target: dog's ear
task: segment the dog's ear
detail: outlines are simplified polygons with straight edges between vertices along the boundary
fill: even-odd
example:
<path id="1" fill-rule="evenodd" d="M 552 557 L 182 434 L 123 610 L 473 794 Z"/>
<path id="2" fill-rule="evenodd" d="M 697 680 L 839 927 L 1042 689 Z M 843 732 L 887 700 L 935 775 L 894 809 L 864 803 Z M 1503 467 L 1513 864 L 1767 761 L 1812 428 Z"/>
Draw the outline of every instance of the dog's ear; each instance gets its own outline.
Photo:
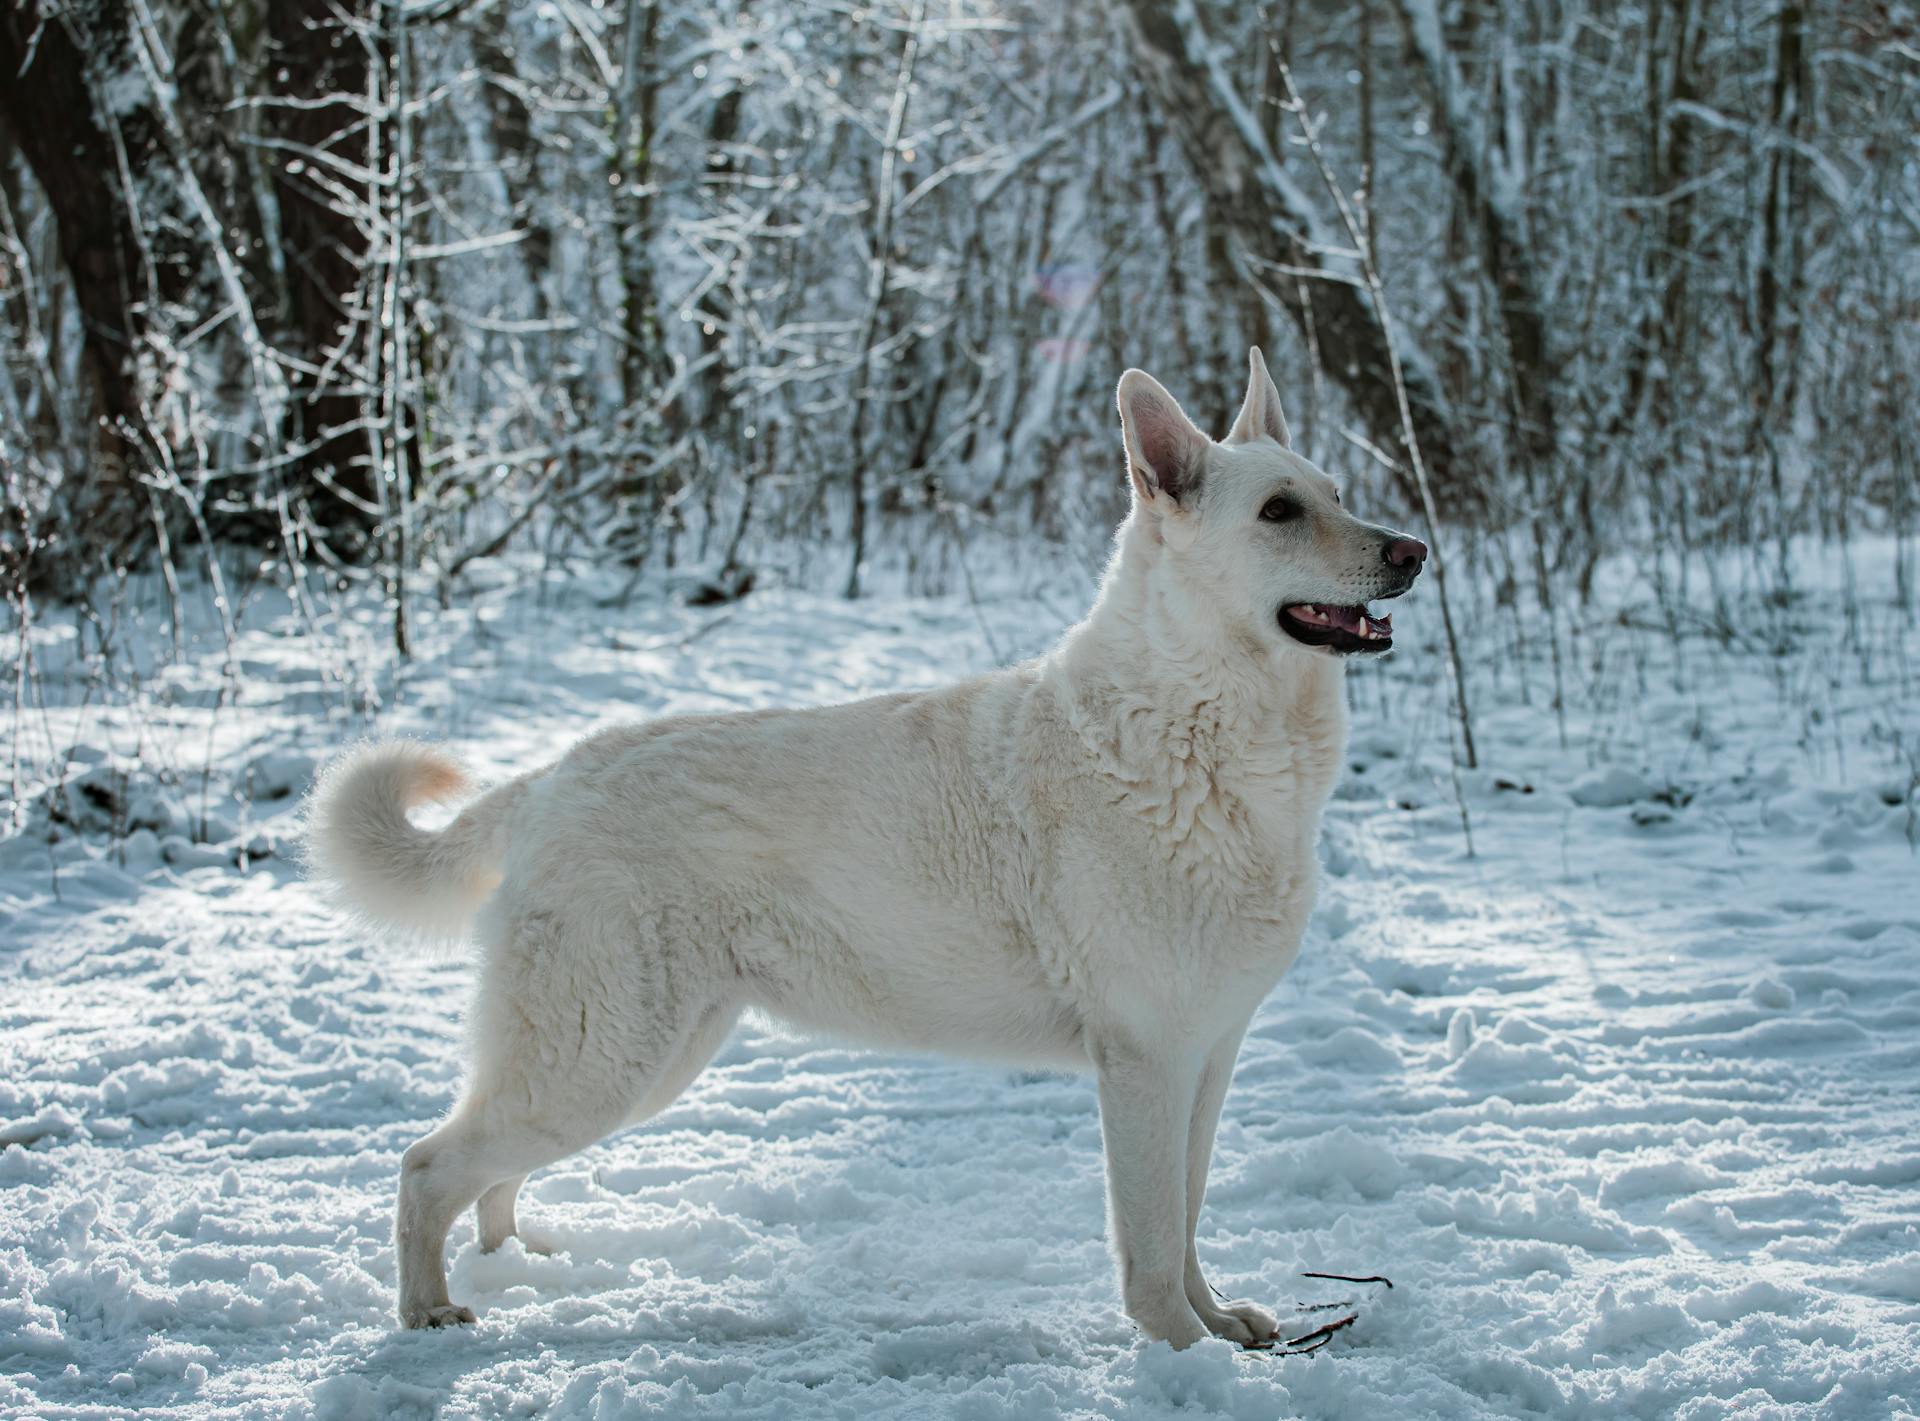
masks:
<path id="1" fill-rule="evenodd" d="M 1263 436 L 1271 437 L 1284 447 L 1291 447 L 1290 433 L 1282 411 L 1278 391 L 1270 376 L 1259 348 L 1255 346 L 1249 349 L 1250 379 L 1245 399 L 1226 442 L 1230 444 L 1244 443 Z"/>
<path id="2" fill-rule="evenodd" d="M 1210 441 L 1186 416 L 1176 400 L 1153 378 L 1137 368 L 1123 373 L 1116 391 L 1130 476 L 1137 498 L 1149 502 L 1163 498 L 1178 504 L 1189 503 L 1197 492 L 1205 471 L 1205 457 Z"/>

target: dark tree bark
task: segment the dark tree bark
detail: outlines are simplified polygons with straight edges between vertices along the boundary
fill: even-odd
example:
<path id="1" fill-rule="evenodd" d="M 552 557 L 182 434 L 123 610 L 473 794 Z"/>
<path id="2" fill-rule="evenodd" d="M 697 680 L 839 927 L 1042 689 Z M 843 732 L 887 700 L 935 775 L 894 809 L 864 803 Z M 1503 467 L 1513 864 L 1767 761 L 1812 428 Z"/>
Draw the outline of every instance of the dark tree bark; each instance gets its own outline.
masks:
<path id="1" fill-rule="evenodd" d="M 1700 97 L 1699 64 L 1707 0 L 1681 0 L 1677 5 L 1648 9 L 1644 55 L 1646 191 L 1661 209 L 1660 240 L 1648 243 L 1643 266 L 1649 293 L 1626 370 L 1625 391 L 1614 432 L 1643 417 L 1662 428 L 1672 416 L 1677 393 L 1675 386 L 1691 342 L 1692 305 L 1688 295 L 1690 270 L 1697 256 L 1693 249 L 1693 152 L 1699 126 L 1689 118 L 1687 105 Z"/>
<path id="2" fill-rule="evenodd" d="M 660 0 L 627 0 L 618 91 L 614 96 L 614 205 L 621 290 L 620 419 L 645 452 L 644 484 L 634 476 L 640 472 L 639 450 L 622 449 L 619 458 L 632 471 L 620 486 L 622 503 L 645 514 L 615 535 L 635 564 L 643 563 L 663 518 L 673 510 L 666 548 L 668 566 L 673 564 L 679 520 L 674 499 L 682 487 L 680 469 L 662 458 L 663 451 L 677 444 L 685 429 L 685 412 L 678 401 L 656 408 L 660 392 L 672 375 L 672 362 L 660 322 L 652 259 L 656 209 L 652 191 L 656 172 L 656 109 L 661 77 L 654 65 L 661 14 Z"/>
<path id="3" fill-rule="evenodd" d="M 306 367 L 295 380 L 290 444 L 301 452 L 296 462 L 303 484 L 336 489 L 347 497 L 338 512 L 352 522 L 363 518 L 375 495 L 365 425 L 367 406 L 358 357 L 362 342 L 355 337 L 357 292 L 370 255 L 368 224 L 355 214 L 367 208 L 374 118 L 367 112 L 371 73 L 378 54 L 369 0 L 273 0 L 267 5 L 271 69 L 281 101 L 271 105 L 269 128 L 275 142 L 274 188 L 279 207 L 287 286 L 286 333 Z"/>
<path id="4" fill-rule="evenodd" d="M 1769 113 L 1770 154 L 1766 165 L 1767 189 L 1763 215 L 1762 254 L 1756 275 L 1754 343 L 1758 367 L 1757 402 L 1763 426 L 1782 415 L 1791 398 L 1791 355 L 1797 311 L 1798 251 L 1799 148 L 1805 133 L 1808 87 L 1804 7 L 1795 0 L 1789 0 L 1779 10 Z"/>
<path id="5" fill-rule="evenodd" d="M 1809 82 L 1805 38 L 1806 10 L 1799 0 L 1786 0 L 1778 12 L 1774 71 L 1769 108 L 1767 187 L 1763 213 L 1762 249 L 1755 282 L 1753 343 L 1757 368 L 1753 412 L 1753 441 L 1768 470 L 1780 568 L 1784 578 L 1788 559 L 1789 496 L 1782 468 L 1780 435 L 1792 421 L 1799 319 L 1801 188 L 1802 147 L 1808 125 L 1807 109 Z"/>
<path id="6" fill-rule="evenodd" d="M 1221 225 L 1246 254 L 1307 272 L 1325 271 L 1331 279 L 1315 282 L 1310 309 L 1297 280 L 1272 283 L 1273 294 L 1304 333 L 1310 320 L 1327 368 L 1381 448 L 1406 462 L 1401 420 L 1385 332 L 1365 289 L 1333 266 L 1308 238 L 1318 224 L 1299 187 L 1287 179 L 1249 107 L 1221 89 L 1228 72 L 1195 26 L 1176 17 L 1166 0 L 1126 0 L 1141 68 L 1210 202 L 1209 222 Z M 1402 341 L 1402 365 L 1412 422 L 1436 490 L 1444 504 L 1475 500 L 1468 441 L 1423 358 Z"/>
<path id="7" fill-rule="evenodd" d="M 261 320 L 270 322 L 286 305 L 279 244 L 269 238 L 274 229 L 272 217 L 261 209 L 272 204 L 267 159 L 260 150 L 250 117 L 233 110 L 232 99 L 252 90 L 251 76 L 243 70 L 230 20 L 243 10 L 189 5 L 181 10 L 178 33 L 172 42 L 173 80 L 179 99 L 177 111 L 199 186 L 232 242 L 231 249 Z"/>
<path id="8" fill-rule="evenodd" d="M 36 1 L 8 2 L 0 8 L 0 115 L 35 176 L 57 223 L 59 246 L 82 319 L 87 364 L 100 428 L 87 496 L 78 503 L 75 520 L 95 549 L 114 557 L 145 516 L 146 497 L 135 475 L 146 460 L 143 443 L 170 438 L 162 408 L 168 338 L 199 267 L 192 226 L 171 208 L 150 206 L 137 214 L 130 204 L 124 175 L 165 169 L 163 125 L 145 98 L 116 97 L 112 129 L 104 121 L 89 76 L 125 76 L 137 72 L 126 11 L 120 0 L 57 8 Z M 142 200 L 164 204 L 165 184 L 147 183 Z"/>
<path id="9" fill-rule="evenodd" d="M 623 32 L 624 54 L 616 112 L 619 244 L 624 297 L 621 384 L 623 398 L 629 412 L 648 400 L 669 371 L 659 319 L 651 256 L 655 211 L 652 189 L 656 159 L 656 111 L 660 77 L 653 68 L 660 16 L 658 0 L 631 0 Z"/>

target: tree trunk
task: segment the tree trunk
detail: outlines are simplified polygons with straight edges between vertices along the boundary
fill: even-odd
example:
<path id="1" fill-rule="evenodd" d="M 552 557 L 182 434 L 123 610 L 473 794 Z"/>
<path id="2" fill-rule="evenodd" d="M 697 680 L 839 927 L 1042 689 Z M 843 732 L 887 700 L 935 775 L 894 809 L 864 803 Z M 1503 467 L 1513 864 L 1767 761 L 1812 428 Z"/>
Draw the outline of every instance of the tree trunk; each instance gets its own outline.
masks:
<path id="1" fill-rule="evenodd" d="M 1640 420 L 1663 428 L 1672 416 L 1677 394 L 1675 384 L 1689 345 L 1693 309 L 1687 293 L 1693 260 L 1693 147 L 1698 126 L 1689 118 L 1687 105 L 1700 97 L 1698 64 L 1704 29 L 1704 0 L 1682 0 L 1677 6 L 1649 8 L 1646 20 L 1644 78 L 1646 95 L 1644 187 L 1661 211 L 1659 241 L 1648 241 L 1642 265 L 1646 288 L 1638 331 L 1630 351 L 1615 434 Z"/>
<path id="2" fill-rule="evenodd" d="M 678 485 L 666 455 L 681 428 L 680 411 L 659 406 L 659 396 L 672 371 L 658 312 L 658 293 L 652 266 L 654 223 L 655 128 L 659 77 L 653 64 L 661 12 L 659 0 L 626 0 L 619 82 L 614 115 L 613 192 L 622 310 L 618 365 L 621 406 L 614 416 L 627 437 L 614 457 L 630 471 L 619 487 L 624 508 L 646 512 L 616 535 L 630 560 L 643 563 Z M 669 563 L 674 538 L 669 528 Z"/>
<path id="3" fill-rule="evenodd" d="M 650 399 L 664 374 L 664 356 L 650 256 L 654 209 L 652 192 L 658 79 L 652 68 L 660 14 L 658 0 L 628 0 L 616 121 L 617 221 L 624 300 L 623 323 L 624 341 L 620 362 L 622 395 L 629 415 Z"/>
<path id="4" fill-rule="evenodd" d="M 723 476 L 742 481 L 750 460 L 741 438 L 742 423 L 727 384 L 731 369 L 729 351 L 740 338 L 730 329 L 736 317 L 734 299 L 746 254 L 736 246 L 724 258 L 726 269 L 705 293 L 700 331 L 700 407 L 695 444 L 696 467 L 706 511 L 701 531 L 701 556 L 715 530 L 716 500 Z M 733 188 L 739 172 L 734 146 L 738 135 L 743 90 L 733 86 L 718 98 L 709 117 L 703 185 L 709 210 L 725 209 L 736 200 Z M 735 570 L 723 566 L 723 577 Z"/>
<path id="5" fill-rule="evenodd" d="M 199 268 L 192 225 L 169 208 L 138 212 L 129 201 L 128 178 L 166 169 L 163 127 L 138 76 L 127 14 L 120 0 L 104 0 L 83 10 L 9 1 L 0 13 L 0 111 L 56 219 L 61 257 L 72 282 L 84 332 L 84 348 L 99 424 L 87 494 L 76 503 L 75 527 L 84 529 L 90 552 L 116 558 L 147 515 L 147 497 L 137 478 L 148 441 L 173 443 L 183 436 L 167 411 L 171 335 Z M 111 114 L 95 101 L 94 76 L 121 79 Z M 146 183 L 141 200 L 164 205 L 170 188 L 165 183 Z"/>
<path id="6" fill-rule="evenodd" d="M 373 116 L 367 112 L 371 70 L 379 43 L 369 0 L 273 0 L 267 5 L 272 72 L 280 75 L 281 102 L 269 107 L 269 126 L 276 145 L 273 179 L 280 215 L 288 294 L 287 333 L 304 365 L 295 382 L 290 437 L 302 483 L 342 495 L 327 511 L 355 524 L 369 518 L 378 493 L 367 455 L 366 423 L 372 409 L 354 331 L 365 315 L 360 286 L 370 255 Z"/>
<path id="7" fill-rule="evenodd" d="M 183 8 L 173 45 L 171 77 L 178 90 L 178 113 L 187 149 L 201 188 L 223 231 L 231 235 L 235 264 L 243 274 L 256 311 L 264 322 L 274 322 L 286 308 L 283 251 L 278 232 L 278 206 L 273 194 L 270 157 L 259 144 L 257 109 L 233 107 L 234 97 L 252 92 L 259 59 L 257 37 L 251 41 L 253 53 L 243 57 L 238 47 L 246 33 L 237 33 L 229 20 L 251 20 L 248 12 L 226 0 L 222 5 Z"/>
<path id="8" fill-rule="evenodd" d="M 1756 276 L 1755 313 L 1759 420 L 1764 427 L 1784 415 L 1785 395 L 1791 386 L 1791 347 L 1795 330 L 1794 289 L 1797 283 L 1797 230 L 1795 222 L 1800 160 L 1797 151 L 1804 132 L 1807 88 L 1803 5 L 1791 0 L 1780 8 L 1769 114 L 1767 189 L 1763 215 L 1762 248 Z M 1782 380 L 1780 344 L 1788 345 L 1788 377 Z"/>
<path id="9" fill-rule="evenodd" d="M 1773 501 L 1772 520 L 1777 531 L 1777 562 L 1784 582 L 1788 564 L 1789 497 L 1783 472 L 1779 436 L 1791 425 L 1798 326 L 1800 157 L 1806 123 L 1808 78 L 1805 48 L 1805 9 L 1797 0 L 1788 0 L 1779 10 L 1774 72 L 1769 111 L 1767 185 L 1755 295 L 1755 354 L 1758 368 L 1754 407 L 1754 439 L 1766 464 Z"/>

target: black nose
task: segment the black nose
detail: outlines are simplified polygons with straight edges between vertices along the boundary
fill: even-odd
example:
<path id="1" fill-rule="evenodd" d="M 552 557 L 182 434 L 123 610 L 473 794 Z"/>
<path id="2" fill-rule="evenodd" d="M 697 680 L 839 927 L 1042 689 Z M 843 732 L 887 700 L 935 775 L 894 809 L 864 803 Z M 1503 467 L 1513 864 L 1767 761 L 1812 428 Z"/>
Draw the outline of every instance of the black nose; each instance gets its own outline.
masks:
<path id="1" fill-rule="evenodd" d="M 1403 536 L 1391 539 L 1383 548 L 1383 558 L 1388 564 L 1417 571 L 1428 555 L 1428 547 L 1418 539 Z"/>

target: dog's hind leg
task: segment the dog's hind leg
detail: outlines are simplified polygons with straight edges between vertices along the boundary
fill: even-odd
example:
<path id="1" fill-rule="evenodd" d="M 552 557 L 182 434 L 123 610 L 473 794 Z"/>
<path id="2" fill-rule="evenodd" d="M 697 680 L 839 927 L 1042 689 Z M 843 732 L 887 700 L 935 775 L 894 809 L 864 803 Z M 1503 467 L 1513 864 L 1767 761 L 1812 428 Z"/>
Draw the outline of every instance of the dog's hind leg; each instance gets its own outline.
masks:
<path id="1" fill-rule="evenodd" d="M 638 1123 L 675 1101 L 711 1059 L 737 1018 L 738 1007 L 726 1006 L 712 1009 L 652 1084 L 626 1123 Z M 560 1242 L 545 1235 L 522 1228 L 517 1218 L 517 1197 L 528 1176 L 518 1175 L 486 1188 L 475 1205 L 480 1251 L 491 1254 L 516 1236 L 526 1252 L 546 1255 L 560 1251 Z"/>
<path id="2" fill-rule="evenodd" d="M 481 1195 L 476 1205 L 476 1221 L 480 1248 L 483 1253 L 495 1252 L 510 1238 L 519 1237 L 526 1252 L 546 1254 L 554 1250 L 544 1242 L 522 1235 L 516 1221 L 516 1199 L 528 1176 L 520 1175 L 488 1187 Z"/>
<path id="3" fill-rule="evenodd" d="M 619 1122 L 609 1113 L 599 1127 L 582 1120 L 556 1131 L 535 1125 L 521 1109 L 470 1095 L 447 1122 L 408 1149 L 403 1157 L 394 1235 L 398 1260 L 400 1322 L 409 1329 L 475 1321 L 471 1309 L 453 1304 L 448 1296 L 443 1256 L 446 1237 L 453 1220 L 491 1185 L 517 1176 L 585 1147 Z"/>
<path id="4" fill-rule="evenodd" d="M 573 936 L 552 921 L 526 921 L 484 964 L 472 1018 L 476 1058 L 468 1090 L 449 1120 L 405 1152 L 395 1225 L 401 1323 L 411 1329 L 474 1321 L 474 1313 L 449 1299 L 444 1266 L 445 1241 L 453 1220 L 487 1192 L 586 1147 L 616 1129 L 663 1108 L 705 1063 L 734 1014 L 717 1000 L 723 986 L 698 957 L 653 945 L 637 949 L 635 933 L 619 943 Z M 500 1226 L 511 1207 L 511 1192 L 503 1188 L 488 1211 L 490 1224 Z"/>

